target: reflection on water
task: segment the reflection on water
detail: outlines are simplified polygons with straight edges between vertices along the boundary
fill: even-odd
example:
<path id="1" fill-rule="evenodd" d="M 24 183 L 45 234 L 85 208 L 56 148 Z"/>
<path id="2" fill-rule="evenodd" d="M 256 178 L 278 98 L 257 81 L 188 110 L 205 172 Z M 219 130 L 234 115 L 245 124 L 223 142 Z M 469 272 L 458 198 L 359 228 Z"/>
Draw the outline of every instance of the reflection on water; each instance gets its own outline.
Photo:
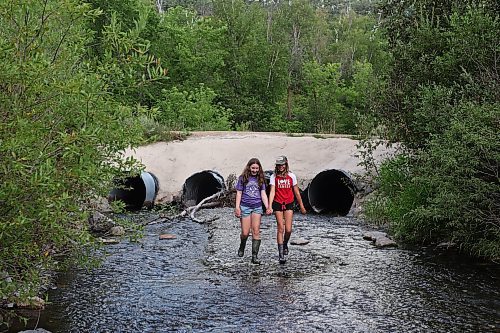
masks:
<path id="1" fill-rule="evenodd" d="M 276 228 L 272 217 L 264 217 L 261 234 L 262 242 L 260 255 L 262 266 L 250 265 L 249 245 L 244 258 L 236 257 L 240 224 L 231 214 L 232 210 L 228 208 L 202 211 L 199 218 L 221 217 L 207 225 L 185 220 L 147 227 L 145 237 L 138 243 L 124 242 L 108 246 L 109 256 L 101 267 L 90 272 L 80 271 L 65 274 L 60 279 L 58 288 L 50 294 L 51 305 L 42 313 L 39 326 L 54 332 L 334 332 L 498 332 L 500 326 L 499 267 L 475 264 L 431 253 L 398 249 L 377 249 L 361 237 L 367 227 L 355 219 L 296 214 L 293 237 L 311 241 L 305 246 L 290 246 L 290 254 L 285 265 L 278 265 L 275 236 Z M 158 240 L 158 234 L 173 233 L 178 237 L 172 240 Z"/>

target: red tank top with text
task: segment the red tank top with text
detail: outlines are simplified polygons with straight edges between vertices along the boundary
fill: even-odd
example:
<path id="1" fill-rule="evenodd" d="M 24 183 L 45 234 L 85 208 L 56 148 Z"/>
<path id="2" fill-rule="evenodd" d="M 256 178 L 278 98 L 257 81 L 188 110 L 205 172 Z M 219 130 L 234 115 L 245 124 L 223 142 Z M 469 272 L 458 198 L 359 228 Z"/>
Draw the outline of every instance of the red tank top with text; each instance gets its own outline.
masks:
<path id="1" fill-rule="evenodd" d="M 290 172 L 285 176 L 279 176 L 273 174 L 270 179 L 270 185 L 275 185 L 275 196 L 273 201 L 277 202 L 281 204 L 283 203 L 288 204 L 294 201 L 293 186 L 297 184 L 296 176 Z"/>

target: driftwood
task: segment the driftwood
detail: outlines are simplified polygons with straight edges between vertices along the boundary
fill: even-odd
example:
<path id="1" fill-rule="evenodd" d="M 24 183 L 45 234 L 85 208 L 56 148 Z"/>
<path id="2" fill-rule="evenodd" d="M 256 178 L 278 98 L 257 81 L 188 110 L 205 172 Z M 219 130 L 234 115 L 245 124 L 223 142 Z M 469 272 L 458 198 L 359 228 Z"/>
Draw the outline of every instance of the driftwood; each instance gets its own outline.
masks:
<path id="1" fill-rule="evenodd" d="M 228 193 L 225 189 L 220 191 L 206 198 L 205 198 L 196 205 L 187 208 L 178 215 L 178 217 L 186 217 L 189 213 L 189 218 L 194 221 L 198 223 L 205 223 L 213 221 L 219 218 L 218 217 L 203 221 L 196 218 L 194 215 L 200 208 L 207 208 L 214 207 L 220 205 L 220 202 L 214 201 L 216 202 L 208 202 L 212 200 L 217 199 Z"/>
<path id="2" fill-rule="evenodd" d="M 172 216 L 167 216 L 161 213 L 159 217 L 147 222 L 145 225 L 154 224 L 181 217 L 187 217 L 194 221 L 198 223 L 206 223 L 211 222 L 218 219 L 220 217 L 214 217 L 210 219 L 203 221 L 196 218 L 195 214 L 199 209 L 204 208 L 209 208 L 221 206 L 224 207 L 234 207 L 235 201 L 235 194 L 234 185 L 237 178 L 234 174 L 230 174 L 226 181 L 226 189 L 222 189 L 218 192 L 206 198 L 205 198 L 196 205 L 185 208 L 182 212 L 176 215 Z"/>

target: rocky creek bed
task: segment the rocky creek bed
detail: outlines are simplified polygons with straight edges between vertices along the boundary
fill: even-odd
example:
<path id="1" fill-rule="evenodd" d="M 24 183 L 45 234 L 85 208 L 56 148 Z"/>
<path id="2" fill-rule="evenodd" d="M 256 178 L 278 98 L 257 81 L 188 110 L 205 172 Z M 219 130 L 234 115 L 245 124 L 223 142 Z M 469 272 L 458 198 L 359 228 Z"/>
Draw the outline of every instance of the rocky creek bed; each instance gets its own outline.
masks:
<path id="1" fill-rule="evenodd" d="M 239 222 L 232 214 L 232 208 L 203 209 L 196 215 L 200 219 L 213 221 L 199 224 L 188 219 L 176 219 L 146 226 L 143 238 L 136 242 L 124 238 L 117 244 L 105 245 L 107 256 L 100 268 L 60 273 L 56 288 L 49 293 L 49 303 L 40 315 L 31 320 L 28 328 L 41 327 L 51 332 L 314 332 L 498 332 L 500 325 L 500 308 L 499 267 L 428 249 L 379 248 L 362 237 L 371 229 L 362 221 L 351 216 L 343 217 L 309 214 L 295 214 L 293 241 L 304 245 L 291 245 L 287 263 L 279 266 L 275 237 L 276 228 L 273 216 L 264 216 L 262 225 L 261 265 L 251 265 L 248 251 L 242 259 L 236 256 L 239 234 Z M 133 219 L 151 219 L 153 212 L 142 211 Z M 24 327 L 15 326 L 9 332 L 17 332 Z"/>

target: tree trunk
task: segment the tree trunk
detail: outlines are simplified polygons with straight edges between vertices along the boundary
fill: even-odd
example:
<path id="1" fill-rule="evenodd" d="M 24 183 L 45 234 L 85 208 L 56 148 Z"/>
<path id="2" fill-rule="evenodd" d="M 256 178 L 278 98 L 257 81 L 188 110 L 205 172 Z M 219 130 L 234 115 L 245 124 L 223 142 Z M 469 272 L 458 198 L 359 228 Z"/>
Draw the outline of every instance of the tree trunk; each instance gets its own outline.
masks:
<path id="1" fill-rule="evenodd" d="M 293 91 L 291 86 L 290 83 L 287 87 L 287 119 L 290 120 L 291 120 L 292 116 L 292 99 Z"/>

